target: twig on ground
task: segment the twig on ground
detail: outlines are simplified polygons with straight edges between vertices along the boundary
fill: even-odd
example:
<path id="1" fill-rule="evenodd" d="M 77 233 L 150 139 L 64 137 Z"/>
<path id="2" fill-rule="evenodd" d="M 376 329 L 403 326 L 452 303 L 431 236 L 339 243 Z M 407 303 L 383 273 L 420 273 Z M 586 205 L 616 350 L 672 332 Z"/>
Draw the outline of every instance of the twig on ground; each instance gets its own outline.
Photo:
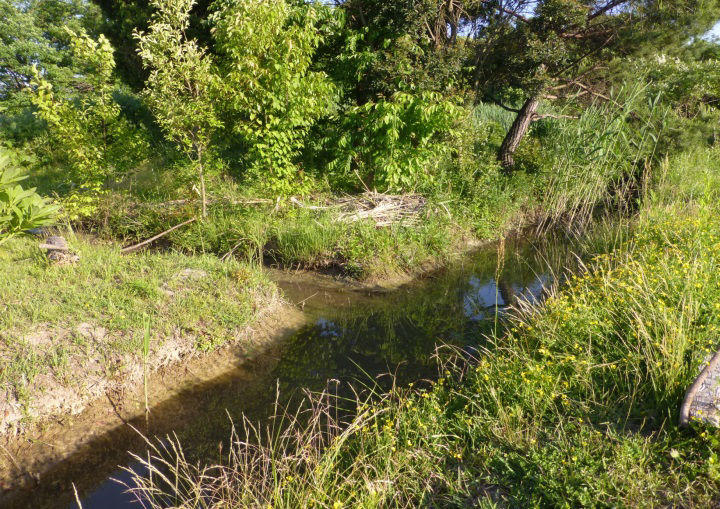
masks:
<path id="1" fill-rule="evenodd" d="M 372 193 L 359 174 L 357 170 L 354 170 L 354 172 L 358 179 L 359 179 L 365 190 L 368 194 Z"/>
<path id="2" fill-rule="evenodd" d="M 365 219 L 373 219 L 377 227 L 388 226 L 401 221 L 408 223 L 415 223 L 420 213 L 424 208 L 426 204 L 425 198 L 419 195 L 410 194 L 406 195 L 394 195 L 372 192 L 363 194 L 357 197 L 348 197 L 337 201 L 345 211 L 338 216 L 338 220 L 346 222 L 353 222 Z"/>
<path id="3" fill-rule="evenodd" d="M 5 453 L 9 458 L 13 464 L 18 470 L 20 472 L 24 472 L 24 471 L 14 457 L 8 450 L 6 447 L 1 444 L 0 443 L 0 448 L 2 448 Z"/>
<path id="4" fill-rule="evenodd" d="M 278 197 L 275 202 L 275 206 L 271 212 L 271 216 L 272 215 L 279 211 L 281 202 L 281 198 L 279 197 Z"/>
<path id="5" fill-rule="evenodd" d="M 144 246 L 149 244 L 158 239 L 166 235 L 179 228 L 189 224 L 197 220 L 197 218 L 192 218 L 172 227 L 153 237 L 135 245 L 124 248 L 121 251 L 122 254 L 126 254 L 134 251 Z"/>
<path id="6" fill-rule="evenodd" d="M 229 259 L 240 246 L 246 241 L 252 240 L 244 237 L 239 239 L 237 243 L 226 253 L 221 257 L 221 261 L 225 261 Z"/>
<path id="7" fill-rule="evenodd" d="M 452 219 L 452 216 L 449 210 L 446 206 L 445 203 L 441 202 L 438 204 L 443 207 L 443 208 L 446 212 L 449 219 Z"/>
<path id="8" fill-rule="evenodd" d="M 301 208 L 304 208 L 312 210 L 325 210 L 331 208 L 330 206 L 319 206 L 307 205 L 302 202 L 296 198 L 294 197 L 290 197 L 290 202 L 297 206 Z"/>
<path id="9" fill-rule="evenodd" d="M 222 203 L 233 205 L 248 205 L 271 204 L 275 203 L 275 201 L 271 199 L 255 198 L 250 198 L 248 199 L 235 199 L 231 200 L 221 199 L 211 199 L 207 200 L 207 204 Z M 137 205 L 143 208 L 170 208 L 184 205 L 192 202 L 195 200 L 181 199 L 173 200 L 157 203 L 143 203 Z"/>

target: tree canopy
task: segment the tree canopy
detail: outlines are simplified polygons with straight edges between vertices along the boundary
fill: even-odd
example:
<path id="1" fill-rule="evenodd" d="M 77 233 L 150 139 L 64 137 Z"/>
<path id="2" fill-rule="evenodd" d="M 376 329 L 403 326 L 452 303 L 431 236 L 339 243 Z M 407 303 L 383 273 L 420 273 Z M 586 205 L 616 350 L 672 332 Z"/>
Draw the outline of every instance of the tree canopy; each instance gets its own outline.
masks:
<path id="1" fill-rule="evenodd" d="M 162 128 L 167 141 L 198 168 L 201 186 L 207 168 L 233 168 L 229 173 L 261 183 L 268 192 L 278 195 L 302 194 L 312 188 L 308 174 L 355 186 L 377 185 L 384 189 L 410 190 L 440 182 L 432 174 L 439 160 L 465 153 L 448 145 L 470 135 L 467 124 L 477 106 L 492 103 L 507 112 L 501 122 L 475 133 L 475 143 L 491 146 L 498 164 L 509 173 L 515 168 L 515 154 L 534 123 L 542 119 L 572 120 L 592 104 L 614 102 L 613 91 L 638 75 L 649 88 L 665 96 L 679 116 L 714 108 L 717 43 L 692 41 L 720 19 L 718 0 L 403 0 L 338 0 L 331 2 L 236 0 L 158 0 L 148 3 L 135 0 L 34 0 L 23 2 L 0 0 L 0 9 L 6 22 L 0 29 L 0 119 L 5 133 L 11 138 L 13 117 L 32 114 L 50 128 L 55 139 L 83 139 L 92 146 L 81 154 L 102 154 L 81 165 L 88 168 L 127 168 L 131 164 L 109 149 L 117 137 L 131 136 L 135 147 L 157 134 L 128 135 L 131 130 Z M 73 50 L 72 33 L 100 42 L 107 66 L 91 61 L 99 54 Z M 126 126 L 114 136 L 95 137 L 94 121 L 78 121 L 80 110 L 84 119 L 99 119 L 101 126 Z M 31 104 L 25 91 L 31 87 L 53 100 Z M 54 122 L 62 110 L 70 121 Z M 650 69 L 657 58 L 664 59 L 659 69 Z M 59 134 L 70 131 L 84 134 L 72 137 Z M 92 68 L 108 70 L 96 76 Z"/>

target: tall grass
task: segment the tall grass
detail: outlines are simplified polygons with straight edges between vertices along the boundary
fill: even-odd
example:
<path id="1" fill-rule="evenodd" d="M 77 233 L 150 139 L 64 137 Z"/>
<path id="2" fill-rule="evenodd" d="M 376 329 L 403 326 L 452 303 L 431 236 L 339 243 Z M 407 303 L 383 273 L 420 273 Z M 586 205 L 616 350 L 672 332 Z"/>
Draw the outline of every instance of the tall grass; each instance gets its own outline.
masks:
<path id="1" fill-rule="evenodd" d="M 543 212 L 551 224 L 561 221 L 567 225 L 586 222 L 590 219 L 598 206 L 616 210 L 631 210 L 639 197 L 637 191 L 642 187 L 657 159 L 657 144 L 662 134 L 664 119 L 667 114 L 658 104 L 658 98 L 646 102 L 646 92 L 642 86 L 638 85 L 616 91 L 609 102 L 595 104 L 585 109 L 577 120 L 551 120 L 545 149 L 553 155 L 553 166 L 544 184 L 546 197 L 543 201 Z"/>
<path id="2" fill-rule="evenodd" d="M 505 133 L 510 129 L 516 116 L 516 113 L 507 110 L 497 105 L 490 103 L 483 103 L 481 102 L 475 106 L 473 113 L 475 121 L 481 124 L 489 124 L 494 123 L 500 125 Z"/>

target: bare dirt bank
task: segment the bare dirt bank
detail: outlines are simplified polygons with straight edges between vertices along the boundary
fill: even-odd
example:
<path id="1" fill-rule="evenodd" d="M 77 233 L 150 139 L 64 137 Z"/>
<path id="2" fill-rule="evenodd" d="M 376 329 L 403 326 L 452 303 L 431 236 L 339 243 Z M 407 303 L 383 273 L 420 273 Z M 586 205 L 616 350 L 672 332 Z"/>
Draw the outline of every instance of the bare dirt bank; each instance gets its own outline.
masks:
<path id="1" fill-rule="evenodd" d="M 146 422 L 142 362 L 128 363 L 128 368 L 115 377 L 103 379 L 89 371 L 82 383 L 93 390 L 62 389 L 64 396 L 56 399 L 56 404 L 34 407 L 45 411 L 37 419 L 0 437 L 0 506 L 15 501 L 37 494 L 37 490 L 51 488 L 54 478 L 68 478 L 67 469 L 78 468 L 78 482 L 96 483 L 91 465 L 101 463 L 109 447 L 120 446 L 127 450 L 128 441 L 117 437 L 137 434 L 128 424 L 142 432 L 165 433 L 170 432 L 173 423 L 193 418 L 193 407 L 181 396 L 190 392 L 202 393 L 224 384 L 228 378 L 255 379 L 264 372 L 269 372 L 274 358 L 273 350 L 286 337 L 305 323 L 304 313 L 278 299 L 269 304 L 255 321 L 237 333 L 237 340 L 209 354 L 202 354 L 192 347 L 192 338 L 179 338 L 165 343 L 151 355 L 152 370 L 148 377 L 148 403 L 151 410 Z M 108 472 L 98 468 L 97 474 L 102 478 Z M 7 400 L 3 404 L 7 410 Z"/>

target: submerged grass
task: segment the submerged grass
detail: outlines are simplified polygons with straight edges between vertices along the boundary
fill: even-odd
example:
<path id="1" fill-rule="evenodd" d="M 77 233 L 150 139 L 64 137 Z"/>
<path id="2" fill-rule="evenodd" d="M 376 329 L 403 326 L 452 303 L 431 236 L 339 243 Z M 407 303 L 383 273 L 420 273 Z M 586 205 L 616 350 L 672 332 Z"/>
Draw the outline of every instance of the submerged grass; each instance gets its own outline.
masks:
<path id="1" fill-rule="evenodd" d="M 144 461 L 154 477 L 136 477 L 138 495 L 157 508 L 168 502 L 181 507 L 487 507 L 656 507 L 707 507 L 716 503 L 720 485 L 720 432 L 697 425 L 690 429 L 678 428 L 678 411 L 684 393 L 708 353 L 718 348 L 720 325 L 720 222 L 717 203 L 720 153 L 715 149 L 675 157 L 664 165 L 633 224 L 631 236 L 609 235 L 615 248 L 596 257 L 541 304 L 520 306 L 500 333 L 490 336 L 478 352 L 440 352 L 442 377 L 428 389 L 400 388 L 354 404 L 355 416 L 346 422 L 336 414 L 337 402 L 327 402 L 329 395 L 309 397 L 310 420 L 291 420 L 282 430 L 265 436 L 249 426 L 234 434 L 231 448 L 216 465 L 204 467 L 185 461 L 177 441 Z"/>

